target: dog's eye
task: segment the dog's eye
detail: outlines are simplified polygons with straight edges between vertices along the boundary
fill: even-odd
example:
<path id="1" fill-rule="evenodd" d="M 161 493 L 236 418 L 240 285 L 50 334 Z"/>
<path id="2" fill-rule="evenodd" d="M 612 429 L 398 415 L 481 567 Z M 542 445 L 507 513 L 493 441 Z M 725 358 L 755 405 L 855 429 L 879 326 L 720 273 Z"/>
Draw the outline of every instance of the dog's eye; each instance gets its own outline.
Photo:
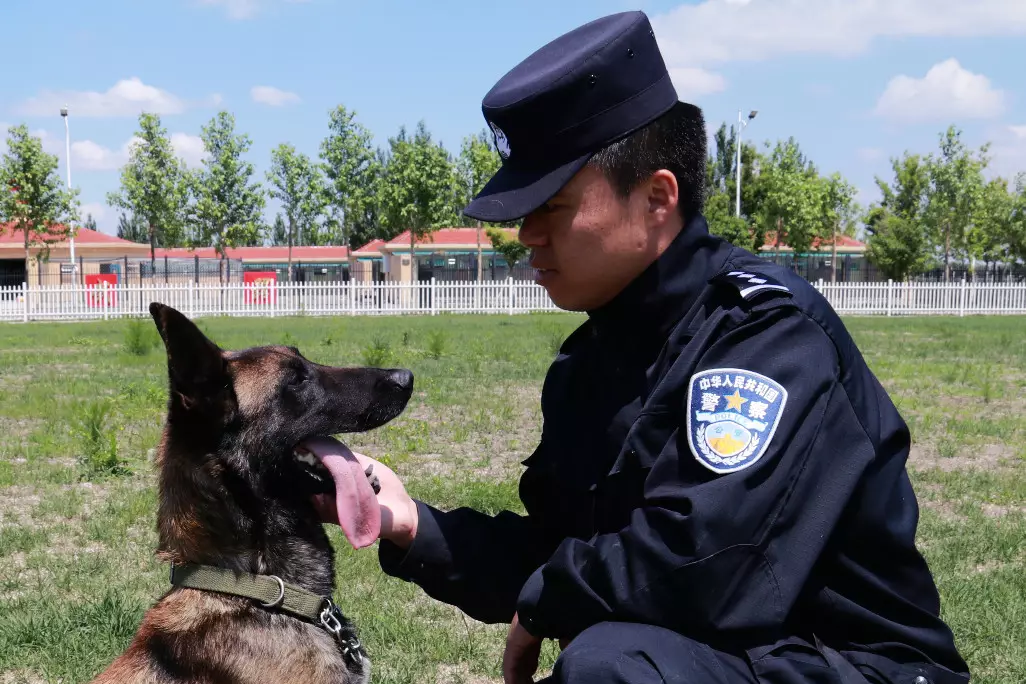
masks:
<path id="1" fill-rule="evenodd" d="M 300 385 L 304 383 L 309 379 L 310 375 L 306 367 L 304 366 L 298 366 L 293 368 L 293 384 Z"/>

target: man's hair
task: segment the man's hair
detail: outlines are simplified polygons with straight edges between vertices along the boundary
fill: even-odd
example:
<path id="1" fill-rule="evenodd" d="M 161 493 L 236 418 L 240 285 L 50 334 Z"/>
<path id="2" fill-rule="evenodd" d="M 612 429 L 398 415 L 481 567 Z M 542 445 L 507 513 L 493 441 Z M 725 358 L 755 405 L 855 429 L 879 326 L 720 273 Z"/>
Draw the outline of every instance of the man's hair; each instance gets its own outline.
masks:
<path id="1" fill-rule="evenodd" d="M 639 184 L 659 169 L 668 169 L 677 179 L 679 198 L 678 209 L 683 220 L 687 222 L 703 210 L 706 189 L 707 141 L 704 120 L 701 109 L 688 103 L 679 102 L 664 115 L 625 138 L 607 146 L 592 157 L 589 164 L 602 171 L 621 197 L 625 197 Z"/>

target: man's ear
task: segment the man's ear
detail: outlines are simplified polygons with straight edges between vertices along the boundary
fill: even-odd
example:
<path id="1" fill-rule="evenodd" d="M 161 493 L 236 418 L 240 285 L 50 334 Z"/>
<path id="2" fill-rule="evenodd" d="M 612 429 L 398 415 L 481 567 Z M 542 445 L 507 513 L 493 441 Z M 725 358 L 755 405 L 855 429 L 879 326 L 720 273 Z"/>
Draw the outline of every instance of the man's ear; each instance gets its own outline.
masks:
<path id="1" fill-rule="evenodd" d="M 651 220 L 657 223 L 663 223 L 676 217 L 680 190 L 675 176 L 670 170 L 660 169 L 652 174 L 648 180 L 646 189 L 647 211 Z"/>
<path id="2" fill-rule="evenodd" d="M 202 333 L 193 322 L 174 308 L 155 302 L 148 307 L 166 348 L 171 392 L 180 396 L 187 409 L 199 401 L 219 395 L 226 383 L 225 362 L 220 348 Z"/>

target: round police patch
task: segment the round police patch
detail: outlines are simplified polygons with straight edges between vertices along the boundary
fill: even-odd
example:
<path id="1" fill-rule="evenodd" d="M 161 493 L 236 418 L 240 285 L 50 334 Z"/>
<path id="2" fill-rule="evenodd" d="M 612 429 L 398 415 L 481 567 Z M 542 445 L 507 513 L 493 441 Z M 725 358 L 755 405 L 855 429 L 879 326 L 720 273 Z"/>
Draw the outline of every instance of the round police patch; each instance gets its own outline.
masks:
<path id="1" fill-rule="evenodd" d="M 687 426 L 689 445 L 698 462 L 715 473 L 729 473 L 741 470 L 755 464 L 765 452 L 778 425 L 787 399 L 787 392 L 779 383 L 761 374 L 742 369 L 718 368 L 703 371 L 693 375 L 689 384 Z"/>

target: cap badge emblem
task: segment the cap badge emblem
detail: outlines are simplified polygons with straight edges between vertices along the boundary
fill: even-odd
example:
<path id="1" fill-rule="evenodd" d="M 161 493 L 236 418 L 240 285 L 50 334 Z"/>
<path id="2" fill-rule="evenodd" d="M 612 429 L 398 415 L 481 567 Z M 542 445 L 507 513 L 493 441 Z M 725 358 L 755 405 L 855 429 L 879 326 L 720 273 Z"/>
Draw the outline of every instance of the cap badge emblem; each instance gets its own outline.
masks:
<path id="1" fill-rule="evenodd" d="M 506 136 L 500 128 L 494 122 L 488 122 L 493 132 L 496 148 L 504 160 L 510 157 L 510 148 L 508 140 Z"/>

